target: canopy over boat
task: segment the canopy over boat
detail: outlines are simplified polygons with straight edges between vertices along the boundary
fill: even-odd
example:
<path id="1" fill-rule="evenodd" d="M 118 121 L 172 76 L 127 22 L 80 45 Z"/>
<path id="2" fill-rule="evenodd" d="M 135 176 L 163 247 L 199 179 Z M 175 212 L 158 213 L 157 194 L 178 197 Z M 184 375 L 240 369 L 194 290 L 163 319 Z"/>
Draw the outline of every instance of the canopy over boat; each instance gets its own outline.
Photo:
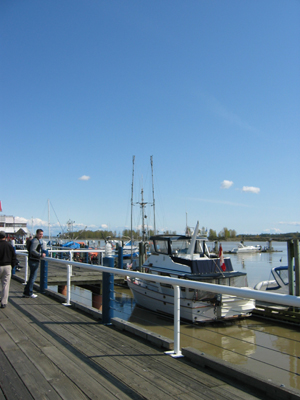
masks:
<path id="1" fill-rule="evenodd" d="M 68 242 L 64 244 L 61 245 L 61 247 L 72 249 L 76 249 L 80 248 L 80 244 L 72 241 Z"/>

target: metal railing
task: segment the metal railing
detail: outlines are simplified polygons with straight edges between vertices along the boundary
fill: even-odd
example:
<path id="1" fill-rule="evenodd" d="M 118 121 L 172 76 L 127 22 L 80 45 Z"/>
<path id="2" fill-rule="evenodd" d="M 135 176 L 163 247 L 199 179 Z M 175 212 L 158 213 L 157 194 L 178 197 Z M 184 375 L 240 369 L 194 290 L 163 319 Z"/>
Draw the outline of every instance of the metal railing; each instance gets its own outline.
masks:
<path id="1" fill-rule="evenodd" d="M 241 297 L 269 303 L 278 304 L 286 306 L 300 308 L 300 297 L 291 295 L 262 292 L 249 288 L 240 288 L 222 285 L 175 278 L 128 270 L 83 263 L 70 260 L 63 260 L 49 257 L 45 257 L 43 260 L 62 265 L 67 266 L 67 301 L 63 305 L 71 305 L 71 286 L 72 266 L 94 270 L 103 273 L 115 274 L 127 277 L 139 278 L 150 281 L 172 285 L 174 289 L 174 350 L 167 353 L 175 357 L 182 357 L 180 347 L 180 287 L 198 290 L 203 290 L 215 293 Z M 27 265 L 28 255 L 20 251 L 17 251 L 18 254 L 25 257 L 26 266 L 25 267 L 25 279 L 27 276 Z"/>

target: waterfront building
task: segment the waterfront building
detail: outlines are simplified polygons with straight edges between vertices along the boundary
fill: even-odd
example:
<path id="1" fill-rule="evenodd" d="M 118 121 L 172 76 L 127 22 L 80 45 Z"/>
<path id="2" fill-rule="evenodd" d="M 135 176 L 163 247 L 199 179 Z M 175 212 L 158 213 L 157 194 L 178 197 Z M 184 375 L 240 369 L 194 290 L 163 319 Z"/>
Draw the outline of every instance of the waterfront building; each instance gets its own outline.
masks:
<path id="1" fill-rule="evenodd" d="M 19 221 L 13 216 L 0 215 L 0 231 L 4 231 L 8 237 L 21 238 L 29 234 L 29 233 L 26 222 L 21 222 Z"/>

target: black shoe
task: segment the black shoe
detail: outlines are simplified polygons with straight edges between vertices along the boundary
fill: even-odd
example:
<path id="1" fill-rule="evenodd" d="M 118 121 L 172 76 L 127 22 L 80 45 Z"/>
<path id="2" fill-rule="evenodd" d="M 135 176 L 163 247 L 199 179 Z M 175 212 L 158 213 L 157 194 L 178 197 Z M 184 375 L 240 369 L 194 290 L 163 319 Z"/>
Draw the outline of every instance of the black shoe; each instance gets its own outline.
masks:
<path id="1" fill-rule="evenodd" d="M 1 308 L 5 308 L 6 306 L 6 304 L 1 304 Z"/>

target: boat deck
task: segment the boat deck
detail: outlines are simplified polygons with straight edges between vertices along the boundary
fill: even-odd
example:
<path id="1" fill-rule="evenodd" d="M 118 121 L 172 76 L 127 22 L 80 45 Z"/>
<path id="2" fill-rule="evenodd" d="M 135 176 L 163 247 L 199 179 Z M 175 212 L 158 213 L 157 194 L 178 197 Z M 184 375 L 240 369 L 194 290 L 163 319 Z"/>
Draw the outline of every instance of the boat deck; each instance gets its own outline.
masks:
<path id="1" fill-rule="evenodd" d="M 228 399 L 266 399 L 265 394 L 258 392 L 242 383 L 201 367 L 197 367 L 184 357 L 175 359 L 165 354 L 162 349 L 153 346 L 142 339 L 118 331 L 111 326 L 106 326 L 88 316 L 69 307 L 65 307 L 50 297 L 40 294 L 36 299 L 22 298 L 23 285 L 14 279 L 11 282 L 9 305 L 0 311 L 0 399 L 119 399 Z"/>

